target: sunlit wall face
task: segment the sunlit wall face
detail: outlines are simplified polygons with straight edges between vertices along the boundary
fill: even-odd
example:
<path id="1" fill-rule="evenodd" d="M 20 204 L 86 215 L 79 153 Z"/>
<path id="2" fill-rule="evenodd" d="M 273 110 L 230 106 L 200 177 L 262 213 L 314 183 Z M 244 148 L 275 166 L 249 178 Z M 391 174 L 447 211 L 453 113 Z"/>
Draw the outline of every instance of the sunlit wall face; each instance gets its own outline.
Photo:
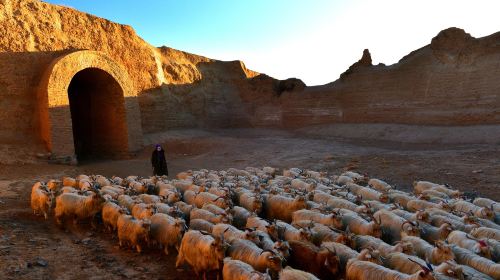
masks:
<path id="1" fill-rule="evenodd" d="M 361 57 L 363 49 L 369 48 L 372 54 L 373 63 L 393 64 L 408 53 L 425 45 L 441 30 L 450 27 L 462 28 L 475 37 L 481 37 L 500 31 L 500 21 L 497 16 L 500 6 L 500 1 L 490 0 L 469 1 L 465 0 L 351 0 L 347 1 L 323 0 L 308 1 L 300 0 L 254 0 L 250 1 L 214 0 L 210 1 L 200 0 L 180 1 L 150 0 L 146 1 L 122 0 L 99 1 L 95 0 L 48 0 L 47 2 L 65 5 L 115 21 L 133 26 L 139 35 L 155 46 L 164 45 L 221 60 L 243 60 L 249 68 L 279 78 L 298 77 L 310 85 L 324 84 L 334 80 L 353 63 Z"/>

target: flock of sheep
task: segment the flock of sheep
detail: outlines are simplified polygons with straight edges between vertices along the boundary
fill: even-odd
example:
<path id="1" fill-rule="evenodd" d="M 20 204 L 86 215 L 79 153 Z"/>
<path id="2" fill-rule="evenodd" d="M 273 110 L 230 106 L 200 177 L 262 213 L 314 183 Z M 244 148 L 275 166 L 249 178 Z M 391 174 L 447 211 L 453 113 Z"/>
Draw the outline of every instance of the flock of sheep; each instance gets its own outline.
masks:
<path id="1" fill-rule="evenodd" d="M 173 247 L 178 251 L 176 267 L 181 268 L 187 265 L 198 275 L 214 272 L 226 279 L 331 279 L 342 278 L 354 280 L 371 279 L 500 279 L 500 204 L 486 198 L 477 198 L 471 201 L 463 197 L 462 193 L 447 186 L 424 181 L 414 182 L 414 194 L 403 192 L 383 181 L 349 171 L 335 177 L 325 173 L 293 168 L 278 173 L 276 168 L 265 167 L 218 171 L 204 170 L 181 172 L 174 181 L 163 177 L 140 178 L 132 175 L 126 178 L 82 175 L 37 183 L 32 187 L 31 206 L 35 213 L 43 214 L 47 218 L 52 211 L 59 225 L 72 221 L 89 220 L 102 223 L 108 230 L 117 232 L 120 247 L 132 247 L 140 253 L 144 248 L 162 248 L 167 255 Z"/>

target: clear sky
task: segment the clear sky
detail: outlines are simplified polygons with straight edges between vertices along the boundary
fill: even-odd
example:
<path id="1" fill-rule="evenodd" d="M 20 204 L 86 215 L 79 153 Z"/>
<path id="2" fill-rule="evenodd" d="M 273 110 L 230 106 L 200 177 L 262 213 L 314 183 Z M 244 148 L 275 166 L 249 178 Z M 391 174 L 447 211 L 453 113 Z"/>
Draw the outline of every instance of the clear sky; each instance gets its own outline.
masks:
<path id="1" fill-rule="evenodd" d="M 151 44 L 157 46 L 163 45 L 221 60 L 243 60 L 248 68 L 281 79 L 296 77 L 311 85 L 324 84 L 337 79 L 342 72 L 361 57 L 364 48 L 370 49 L 374 64 L 381 62 L 389 65 L 395 63 L 406 54 L 427 44 L 441 30 L 453 26 L 462 28 L 475 37 L 481 37 L 500 31 L 500 1 L 495 0 L 342 0 L 137 0 L 44 0 L 47 2 L 69 6 L 120 23 L 131 25 L 139 35 Z"/>

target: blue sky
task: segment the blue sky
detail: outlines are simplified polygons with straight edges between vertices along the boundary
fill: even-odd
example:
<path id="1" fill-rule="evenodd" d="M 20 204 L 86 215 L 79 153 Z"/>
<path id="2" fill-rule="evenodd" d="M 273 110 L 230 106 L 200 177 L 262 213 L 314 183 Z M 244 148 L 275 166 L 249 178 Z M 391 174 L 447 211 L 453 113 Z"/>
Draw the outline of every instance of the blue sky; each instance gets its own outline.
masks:
<path id="1" fill-rule="evenodd" d="M 141 37 L 154 46 L 163 45 L 221 60 L 243 60 L 248 68 L 281 79 L 296 77 L 302 79 L 309 85 L 325 84 L 334 80 L 353 63 L 359 59 L 364 48 L 370 49 L 374 63 L 392 64 L 411 51 L 427 44 L 442 29 L 453 26 L 461 27 L 476 37 L 485 36 L 500 30 L 500 23 L 497 14 L 500 8 L 500 1 L 490 0 L 467 1 L 455 0 L 422 0 L 418 1 L 400 0 L 271 0 L 125 0 L 46 0 L 45 2 L 64 5 L 120 23 L 131 25 Z"/>

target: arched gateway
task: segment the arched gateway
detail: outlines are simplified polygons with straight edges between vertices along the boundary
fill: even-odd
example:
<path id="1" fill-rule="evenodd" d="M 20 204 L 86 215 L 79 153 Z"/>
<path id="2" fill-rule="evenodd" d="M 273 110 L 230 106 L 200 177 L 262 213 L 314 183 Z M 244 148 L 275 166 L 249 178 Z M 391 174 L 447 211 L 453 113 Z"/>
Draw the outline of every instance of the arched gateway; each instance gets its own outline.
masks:
<path id="1" fill-rule="evenodd" d="M 58 58 L 49 66 L 42 80 L 39 90 L 40 132 L 48 150 L 57 156 L 72 156 L 76 155 L 79 160 L 89 158 L 114 158 L 127 156 L 129 152 L 142 148 L 142 133 L 140 111 L 137 99 L 137 95 L 129 79 L 126 71 L 118 64 L 104 54 L 94 51 L 77 51 Z"/>

